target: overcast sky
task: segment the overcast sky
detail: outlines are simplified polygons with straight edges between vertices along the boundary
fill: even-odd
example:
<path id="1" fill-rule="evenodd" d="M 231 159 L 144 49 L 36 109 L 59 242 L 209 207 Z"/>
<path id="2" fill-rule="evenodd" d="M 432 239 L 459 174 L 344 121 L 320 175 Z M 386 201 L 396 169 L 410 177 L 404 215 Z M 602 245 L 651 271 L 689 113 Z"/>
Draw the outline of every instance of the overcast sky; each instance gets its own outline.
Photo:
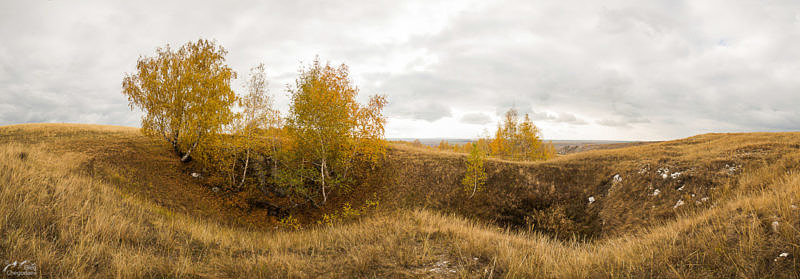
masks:
<path id="1" fill-rule="evenodd" d="M 281 111 L 287 108 L 286 86 L 294 81 L 300 63 L 310 61 L 318 54 L 322 60 L 347 64 L 364 100 L 373 93 L 388 95 L 386 137 L 429 137 L 472 138 L 486 130 L 493 133 L 500 115 L 511 106 L 530 115 L 547 139 L 595 139 L 656 140 L 680 138 L 706 132 L 771 131 L 800 130 L 800 1 L 430 1 L 295 1 L 253 2 L 203 1 L 16 1 L 0 0 L 0 125 L 37 122 L 74 122 L 138 126 L 141 112 L 130 110 L 120 88 L 123 74 L 134 71 L 137 57 L 153 55 L 155 48 L 167 44 L 175 46 L 200 38 L 214 39 L 229 51 L 227 61 L 240 75 L 233 88 L 241 93 L 241 80 L 252 66 L 264 62 L 272 92 Z"/>

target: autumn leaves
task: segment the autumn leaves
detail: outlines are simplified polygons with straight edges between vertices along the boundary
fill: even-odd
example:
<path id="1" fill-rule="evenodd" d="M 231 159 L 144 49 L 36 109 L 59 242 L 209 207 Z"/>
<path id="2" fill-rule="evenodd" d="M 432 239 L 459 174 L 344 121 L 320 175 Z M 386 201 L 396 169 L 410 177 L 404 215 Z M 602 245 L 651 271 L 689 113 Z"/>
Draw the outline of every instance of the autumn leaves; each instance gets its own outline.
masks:
<path id="1" fill-rule="evenodd" d="M 286 170 L 296 178 L 291 180 L 290 188 L 310 197 L 311 202 L 323 204 L 327 201 L 329 192 L 336 190 L 349 190 L 353 176 L 353 168 L 360 163 L 373 164 L 385 154 L 384 128 L 385 118 L 382 114 L 382 110 L 386 103 L 385 96 L 373 95 L 368 104 L 364 106 L 355 101 L 358 91 L 348 76 L 348 68 L 344 65 L 334 67 L 328 64 L 322 65 L 317 58 L 310 66 L 302 68 L 294 88 L 290 88 L 291 100 L 289 114 L 287 118 L 286 133 L 289 139 L 289 160 L 292 164 Z M 305 185 L 319 185 L 319 191 L 312 191 Z"/>
<path id="2" fill-rule="evenodd" d="M 191 160 L 191 155 L 200 143 L 221 132 L 223 127 L 233 120 L 234 114 L 231 108 L 236 101 L 236 95 L 230 87 L 230 81 L 237 76 L 232 69 L 224 63 L 227 52 L 224 48 L 216 46 L 214 42 L 202 40 L 188 43 L 176 50 L 166 47 L 156 49 L 156 57 L 139 57 L 136 74 L 126 74 L 122 82 L 123 94 L 127 96 L 131 108 L 139 108 L 145 112 L 142 122 L 142 131 L 148 135 L 160 137 L 169 142 L 184 162 Z"/>
<path id="3" fill-rule="evenodd" d="M 166 47 L 157 49 L 155 57 L 139 57 L 136 73 L 125 75 L 121 92 L 128 97 L 131 108 L 140 108 L 145 114 L 142 119 L 142 131 L 148 135 L 162 138 L 171 144 L 184 163 L 195 156 L 202 165 L 213 170 L 220 183 L 233 190 L 240 190 L 247 185 L 280 193 L 297 203 L 310 203 L 317 206 L 324 204 L 332 192 L 348 189 L 357 168 L 376 163 L 385 154 L 384 128 L 385 118 L 381 112 L 387 101 L 384 96 L 372 96 L 366 106 L 357 102 L 358 89 L 349 78 L 349 72 L 345 64 L 337 67 L 321 63 L 317 57 L 311 65 L 301 68 L 294 87 L 289 87 L 291 102 L 287 117 L 283 118 L 272 106 L 272 97 L 268 92 L 264 66 L 260 65 L 252 69 L 245 87 L 246 93 L 242 96 L 236 96 L 230 85 L 236 74 L 225 62 L 226 50 L 212 41 L 200 39 L 186 44 L 176 50 Z"/>
<path id="4" fill-rule="evenodd" d="M 375 95 L 364 105 L 356 101 L 359 91 L 350 78 L 347 65 L 333 66 L 317 59 L 300 69 L 294 85 L 288 88 L 290 105 L 285 117 L 273 107 L 273 96 L 268 92 L 265 66 L 261 64 L 251 69 L 242 94 L 238 95 L 229 87 L 237 75 L 225 62 L 226 50 L 212 41 L 201 39 L 173 49 L 168 46 L 157 49 L 154 57 L 139 57 L 135 74 L 126 74 L 122 83 L 122 93 L 128 97 L 130 107 L 143 110 L 142 130 L 145 134 L 165 139 L 185 163 L 195 158 L 206 172 L 207 182 L 235 192 L 254 188 L 266 193 L 271 192 L 282 198 L 288 198 L 293 205 L 306 204 L 320 206 L 326 203 L 332 194 L 348 193 L 358 175 L 370 171 L 385 154 L 384 127 L 386 120 L 382 112 L 387 102 L 385 96 Z M 542 160 L 553 156 L 552 146 L 541 144 L 538 130 L 527 116 L 520 123 L 516 111 L 510 109 L 493 139 L 483 139 L 465 149 L 472 152 L 465 183 L 472 197 L 487 179 L 481 163 L 486 155 L 516 160 Z"/>

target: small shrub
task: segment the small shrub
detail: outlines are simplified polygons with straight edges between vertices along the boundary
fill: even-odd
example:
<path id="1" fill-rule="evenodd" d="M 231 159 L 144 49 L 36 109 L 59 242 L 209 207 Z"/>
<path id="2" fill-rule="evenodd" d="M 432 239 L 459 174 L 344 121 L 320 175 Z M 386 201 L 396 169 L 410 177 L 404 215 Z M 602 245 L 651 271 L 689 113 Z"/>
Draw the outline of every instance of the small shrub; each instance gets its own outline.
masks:
<path id="1" fill-rule="evenodd" d="M 358 209 L 354 209 L 349 202 L 344 204 L 341 210 L 330 214 L 323 214 L 322 219 L 317 222 L 318 225 L 326 225 L 330 226 L 341 223 L 343 221 L 355 218 L 367 213 L 368 211 L 377 209 L 379 205 L 378 199 L 373 194 L 373 199 L 366 200 L 364 205 Z"/>
<path id="2" fill-rule="evenodd" d="M 279 221 L 279 227 L 287 229 L 298 230 L 302 229 L 302 226 L 298 220 L 291 215 L 290 215 L 283 218 Z"/>
<path id="3" fill-rule="evenodd" d="M 564 236 L 565 233 L 569 234 L 576 231 L 578 229 L 578 225 L 573 220 L 569 219 L 563 206 L 559 205 L 555 205 L 543 210 L 534 210 L 531 215 L 526 217 L 526 222 L 529 228 L 537 230 Z"/>

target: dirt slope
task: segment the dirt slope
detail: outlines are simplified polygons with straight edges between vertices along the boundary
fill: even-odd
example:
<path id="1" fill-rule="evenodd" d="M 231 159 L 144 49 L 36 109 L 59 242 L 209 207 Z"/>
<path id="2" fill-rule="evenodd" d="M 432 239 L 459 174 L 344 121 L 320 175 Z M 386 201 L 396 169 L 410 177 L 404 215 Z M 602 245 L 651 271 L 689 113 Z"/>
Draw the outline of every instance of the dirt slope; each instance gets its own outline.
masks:
<path id="1" fill-rule="evenodd" d="M 568 238 L 575 232 L 580 237 L 596 238 L 632 232 L 671 220 L 683 212 L 710 207 L 734 193 L 748 190 L 753 176 L 767 173 L 781 174 L 798 166 L 794 160 L 800 151 L 800 133 L 756 133 L 752 134 L 707 134 L 679 140 L 611 150 L 598 150 L 564 156 L 547 162 L 525 163 L 491 160 L 486 165 L 488 176 L 486 191 L 469 200 L 460 183 L 466 164 L 466 156 L 453 153 L 438 152 L 399 145 L 395 146 L 376 179 L 368 181 L 368 185 L 386 185 L 381 192 L 386 202 L 398 207 L 426 207 L 516 227 L 534 226 L 538 230 Z"/>
<path id="2" fill-rule="evenodd" d="M 139 133 L 138 128 L 113 126 L 73 124 L 28 124 L 0 127 L 0 143 L 21 143 L 51 154 L 77 153 L 87 159 L 76 167 L 81 173 L 118 187 L 126 193 L 137 196 L 170 210 L 226 224 L 250 227 L 273 228 L 278 218 L 270 215 L 268 209 L 251 207 L 240 197 L 231 197 L 223 193 L 215 193 L 210 185 L 205 185 L 201 179 L 195 179 L 191 177 L 195 164 L 182 164 L 175 159 L 175 155 L 167 145 L 160 141 L 145 137 Z"/>

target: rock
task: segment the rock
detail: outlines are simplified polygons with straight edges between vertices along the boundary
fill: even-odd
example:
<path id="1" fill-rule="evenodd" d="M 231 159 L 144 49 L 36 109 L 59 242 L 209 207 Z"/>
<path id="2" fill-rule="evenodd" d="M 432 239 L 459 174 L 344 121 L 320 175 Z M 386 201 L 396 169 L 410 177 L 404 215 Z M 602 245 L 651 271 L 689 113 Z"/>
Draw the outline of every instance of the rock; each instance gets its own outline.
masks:
<path id="1" fill-rule="evenodd" d="M 680 186 L 677 190 L 676 188 L 677 191 L 682 191 L 684 189 L 684 185 Z"/>
<path id="2" fill-rule="evenodd" d="M 662 177 L 662 179 L 666 179 L 670 176 L 669 175 L 670 172 L 668 168 L 660 168 L 657 170 L 657 174 L 660 174 Z"/>
<path id="3" fill-rule="evenodd" d="M 660 194 L 660 190 L 659 189 L 655 189 L 653 193 L 652 192 L 651 196 L 658 196 Z"/>
<path id="4" fill-rule="evenodd" d="M 447 272 L 452 273 L 456 273 L 456 269 L 449 268 L 449 262 L 447 261 L 442 260 L 434 264 L 434 267 L 428 270 L 430 272 L 439 273 L 443 273 Z"/>
<path id="5" fill-rule="evenodd" d="M 198 173 L 194 172 L 192 172 L 191 175 L 193 178 L 200 178 L 202 175 Z"/>
<path id="6" fill-rule="evenodd" d="M 679 199 L 673 207 L 674 209 L 681 206 L 685 204 L 685 202 L 683 200 Z"/>
<path id="7" fill-rule="evenodd" d="M 220 188 L 218 187 L 214 187 L 213 186 L 212 191 L 216 193 L 220 191 Z"/>
<path id="8" fill-rule="evenodd" d="M 615 174 L 613 177 L 613 179 L 614 183 L 618 183 L 622 181 L 622 179 L 620 175 L 619 174 Z"/>
<path id="9" fill-rule="evenodd" d="M 775 233 L 777 233 L 779 232 L 780 224 L 778 221 L 773 221 L 771 224 L 772 231 Z"/>
<path id="10" fill-rule="evenodd" d="M 727 175 L 734 175 L 737 170 L 741 166 L 731 165 L 726 164 L 724 168 L 725 172 L 726 170 Z"/>
<path id="11" fill-rule="evenodd" d="M 676 172 L 674 173 L 673 173 L 669 176 L 673 179 L 677 179 L 678 178 L 683 174 L 680 172 Z"/>
<path id="12" fill-rule="evenodd" d="M 786 258 L 788 258 L 789 254 L 789 253 L 784 252 L 780 254 L 773 260 L 777 262 L 779 260 Z"/>
<path id="13" fill-rule="evenodd" d="M 595 198 L 592 196 L 591 195 L 588 199 L 588 204 L 593 204 L 591 203 L 595 202 Z"/>

